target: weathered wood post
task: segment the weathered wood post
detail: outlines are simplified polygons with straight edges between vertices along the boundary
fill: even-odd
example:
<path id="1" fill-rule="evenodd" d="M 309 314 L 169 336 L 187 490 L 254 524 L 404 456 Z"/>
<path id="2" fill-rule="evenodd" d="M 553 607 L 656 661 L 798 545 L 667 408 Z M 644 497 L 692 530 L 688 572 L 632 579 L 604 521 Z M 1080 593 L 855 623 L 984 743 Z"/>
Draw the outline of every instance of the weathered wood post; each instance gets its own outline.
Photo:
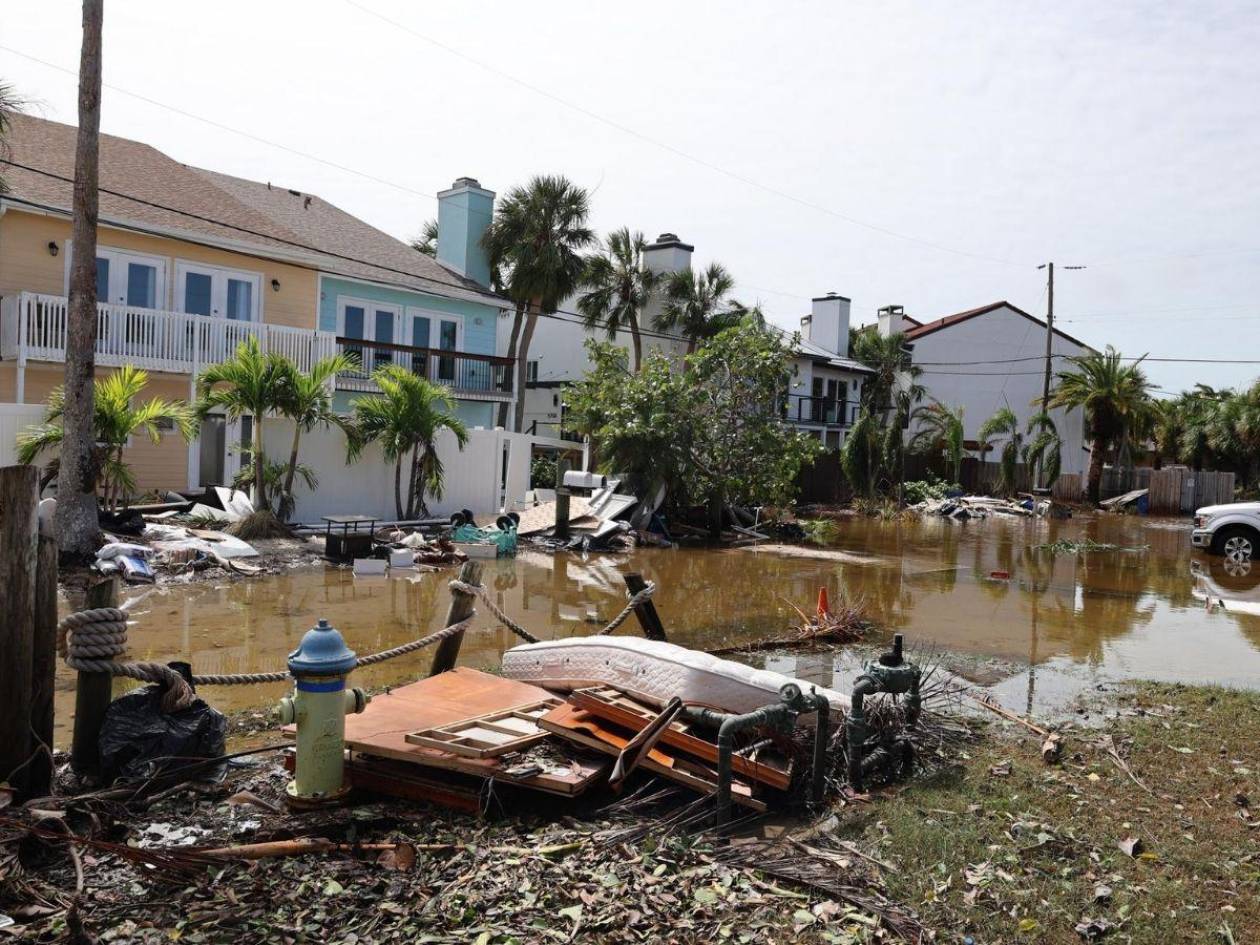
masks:
<path id="1" fill-rule="evenodd" d="M 438 643 L 428 675 L 433 676 L 454 668 L 462 645 L 464 631 L 460 631 Z M 464 620 L 473 613 L 475 597 L 461 590 L 452 588 L 452 597 L 444 626 L 450 626 Z M 468 560 L 463 563 L 458 575 L 459 581 L 471 585 L 480 585 L 481 565 L 478 561 Z"/>
<path id="2" fill-rule="evenodd" d="M 569 534 L 570 502 L 571 492 L 569 488 L 564 485 L 564 475 L 568 468 L 568 461 L 561 456 L 557 460 L 556 466 L 555 503 L 555 522 L 553 532 L 554 537 L 562 539 L 567 538 Z"/>
<path id="3" fill-rule="evenodd" d="M 667 641 L 667 635 L 653 601 L 649 599 L 638 605 L 635 609 L 635 614 L 647 638 L 652 640 Z M 631 595 L 636 594 L 647 586 L 641 574 L 632 572 L 624 575 L 626 586 Z"/>
<path id="4" fill-rule="evenodd" d="M 4 678 L 0 683 L 0 781 L 10 780 L 21 796 L 26 796 L 30 776 L 29 761 L 33 747 L 31 738 L 35 628 L 35 592 L 38 551 L 38 469 L 33 466 L 11 466 L 0 469 L 0 653 L 3 657 Z"/>
<path id="5" fill-rule="evenodd" d="M 71 766 L 78 775 L 95 776 L 100 770 L 99 737 L 105 714 L 111 702 L 113 680 L 111 674 L 79 671 L 77 675 L 75 711 L 71 755 Z M 120 594 L 120 581 L 116 575 L 88 587 L 85 597 L 85 610 L 117 607 Z"/>
<path id="6" fill-rule="evenodd" d="M 57 658 L 56 637 L 58 620 L 57 599 L 58 575 L 58 545 L 52 534 L 39 534 L 38 544 L 32 676 L 32 751 L 43 746 L 48 750 L 38 754 L 31 764 L 28 785 L 31 795 L 42 796 L 51 794 L 54 765 L 51 755 L 54 736 L 55 679 Z"/>

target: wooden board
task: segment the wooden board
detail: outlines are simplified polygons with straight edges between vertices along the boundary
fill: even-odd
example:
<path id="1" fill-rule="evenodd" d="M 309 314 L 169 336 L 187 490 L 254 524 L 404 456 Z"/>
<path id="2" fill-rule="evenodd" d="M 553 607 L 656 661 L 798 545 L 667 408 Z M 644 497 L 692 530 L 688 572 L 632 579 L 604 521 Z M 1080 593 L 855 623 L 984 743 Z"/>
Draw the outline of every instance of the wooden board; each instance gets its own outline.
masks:
<path id="1" fill-rule="evenodd" d="M 488 758 L 523 750 L 547 738 L 548 734 L 537 726 L 537 719 L 562 701 L 557 697 L 551 697 L 541 701 L 437 727 L 420 730 L 406 735 L 406 742 L 474 758 Z"/>
<path id="2" fill-rule="evenodd" d="M 539 723 L 541 727 L 579 745 L 585 746 L 615 757 L 620 754 L 632 737 L 613 727 L 608 722 L 565 702 L 543 716 Z M 657 747 L 650 750 L 639 766 L 701 793 L 711 794 L 716 792 L 716 772 L 703 764 L 676 757 Z M 752 795 L 749 784 L 733 779 L 731 789 L 732 801 L 758 812 L 765 812 L 766 805 Z"/>
<path id="3" fill-rule="evenodd" d="M 614 723 L 633 732 L 638 732 L 648 724 L 656 712 L 614 688 L 590 688 L 577 690 L 569 695 L 569 702 L 597 717 Z M 684 723 L 673 722 L 661 737 L 661 743 L 708 762 L 716 763 L 719 757 L 716 744 L 691 734 Z M 734 754 L 732 758 L 733 772 L 780 790 L 786 790 L 791 784 L 791 767 L 782 768 Z"/>
<path id="4" fill-rule="evenodd" d="M 574 758 L 574 771 L 562 773 L 546 772 L 525 778 L 514 778 L 505 772 L 514 762 L 510 757 L 475 759 L 406 742 L 408 732 L 448 725 L 454 722 L 543 701 L 552 695 L 539 687 L 462 667 L 374 696 L 364 712 L 346 717 L 346 746 L 355 752 L 438 769 L 445 769 L 484 778 L 492 778 L 536 790 L 565 795 L 578 794 L 604 778 L 612 763 L 604 759 Z"/>

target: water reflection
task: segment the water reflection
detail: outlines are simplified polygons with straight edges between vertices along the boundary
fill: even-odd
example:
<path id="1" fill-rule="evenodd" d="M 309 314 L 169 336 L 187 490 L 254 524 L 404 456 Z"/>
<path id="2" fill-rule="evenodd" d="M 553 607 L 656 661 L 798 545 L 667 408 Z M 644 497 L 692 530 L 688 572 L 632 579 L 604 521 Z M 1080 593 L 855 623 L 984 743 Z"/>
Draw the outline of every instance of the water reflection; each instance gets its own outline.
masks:
<path id="1" fill-rule="evenodd" d="M 795 617 L 788 601 L 809 610 L 820 586 L 861 602 L 875 622 L 920 644 L 1015 661 L 1029 668 L 1008 685 L 1008 703 L 1027 710 L 1054 700 L 1062 676 L 1083 680 L 1136 677 L 1260 686 L 1260 570 L 1232 574 L 1223 560 L 1191 554 L 1187 524 L 1105 515 L 1062 521 L 997 518 L 963 524 L 934 519 L 890 523 L 864 519 L 842 522 L 838 548 L 867 555 L 864 560 L 821 560 L 747 550 L 644 549 L 628 555 L 581 558 L 524 551 L 514 560 L 489 562 L 484 577 L 498 604 L 543 638 L 584 634 L 612 617 L 624 604 L 623 572 L 636 569 L 659 585 L 656 602 L 673 640 L 704 648 L 785 630 Z M 303 632 L 322 616 L 341 629 L 354 649 L 366 653 L 393 646 L 439 627 L 449 600 L 445 573 L 357 579 L 344 570 L 322 568 L 218 586 L 173 587 L 151 591 L 137 608 L 130 635 L 132 656 L 142 659 L 189 658 L 199 673 L 231 673 L 278 669 Z M 769 657 L 774 668 L 827 684 L 851 675 L 857 663 L 844 655 L 812 654 Z M 462 661 L 492 667 L 517 638 L 482 616 L 465 641 Z M 384 685 L 414 678 L 428 667 L 424 652 L 359 671 L 367 685 Z M 285 690 L 279 685 L 215 689 L 212 701 L 227 708 L 266 707 Z M 1058 555 L 1044 546 L 1062 539 L 1108 543 L 1128 550 Z M 58 723 L 70 723 L 73 678 L 63 667 L 59 677 Z"/>

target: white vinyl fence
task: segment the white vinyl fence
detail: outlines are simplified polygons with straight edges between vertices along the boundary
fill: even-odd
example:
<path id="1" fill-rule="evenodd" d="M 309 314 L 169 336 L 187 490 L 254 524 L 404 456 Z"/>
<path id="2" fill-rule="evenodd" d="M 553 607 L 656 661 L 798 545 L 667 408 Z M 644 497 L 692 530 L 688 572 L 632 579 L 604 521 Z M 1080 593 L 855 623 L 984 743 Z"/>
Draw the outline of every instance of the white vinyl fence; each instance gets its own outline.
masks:
<path id="1" fill-rule="evenodd" d="M 0 467 L 17 464 L 17 448 L 16 443 L 17 435 L 27 427 L 43 421 L 46 409 L 43 404 L 0 404 Z"/>

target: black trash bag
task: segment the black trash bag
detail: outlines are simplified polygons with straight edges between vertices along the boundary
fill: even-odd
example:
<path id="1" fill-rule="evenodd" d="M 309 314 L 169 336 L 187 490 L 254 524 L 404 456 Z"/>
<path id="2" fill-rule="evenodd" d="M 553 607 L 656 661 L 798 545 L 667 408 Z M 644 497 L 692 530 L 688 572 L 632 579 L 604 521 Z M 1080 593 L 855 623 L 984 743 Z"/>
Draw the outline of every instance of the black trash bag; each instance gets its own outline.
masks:
<path id="1" fill-rule="evenodd" d="M 131 692 L 113 701 L 106 712 L 99 739 L 102 773 L 107 784 L 119 779 L 128 780 L 145 779 L 160 775 L 164 769 L 181 767 L 196 759 L 222 758 L 225 752 L 226 717 L 198 697 L 188 708 L 171 713 L 163 712 L 161 706 L 163 691 L 159 685 L 151 685 Z M 224 771 L 225 763 L 218 766 L 205 766 L 196 772 L 199 779 L 214 780 Z"/>

